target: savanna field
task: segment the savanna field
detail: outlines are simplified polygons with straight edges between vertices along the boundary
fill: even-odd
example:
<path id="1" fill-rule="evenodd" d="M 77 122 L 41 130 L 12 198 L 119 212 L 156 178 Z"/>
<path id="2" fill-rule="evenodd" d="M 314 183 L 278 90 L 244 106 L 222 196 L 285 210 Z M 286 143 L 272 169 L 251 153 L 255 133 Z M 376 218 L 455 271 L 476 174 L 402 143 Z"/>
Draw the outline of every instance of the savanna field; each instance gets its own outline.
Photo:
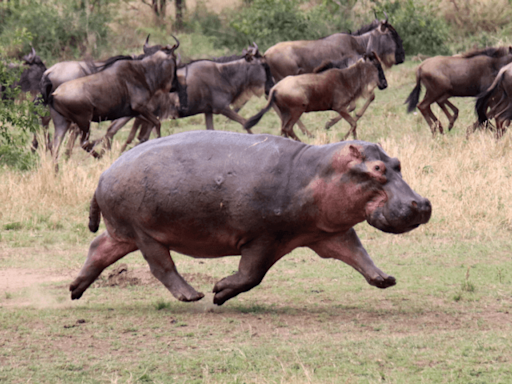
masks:
<path id="1" fill-rule="evenodd" d="M 22 171 L 5 164 L 0 172 L 0 383 L 475 383 L 512 383 L 512 132 L 497 141 L 491 131 L 479 130 L 467 138 L 466 130 L 475 120 L 474 99 L 451 99 L 461 112 L 451 132 L 433 137 L 419 110 L 407 115 L 405 101 L 415 84 L 415 70 L 423 56 L 407 54 L 405 63 L 387 70 L 388 89 L 375 91 L 376 98 L 358 124 L 358 139 L 379 143 L 389 155 L 401 159 L 403 177 L 414 190 L 431 201 L 433 212 L 429 223 L 403 235 L 386 234 L 362 222 L 355 229 L 376 265 L 397 279 L 397 285 L 384 290 L 369 286 L 359 273 L 341 261 L 322 259 L 309 249 L 297 249 L 277 262 L 257 287 L 218 306 L 212 305 L 212 288 L 216 281 L 237 271 L 239 258 L 197 259 L 172 253 L 179 271 L 192 286 L 206 295 L 197 303 L 180 303 L 153 277 L 139 250 L 112 265 L 77 301 L 71 301 L 68 287 L 85 261 L 89 245 L 96 235 L 88 231 L 89 204 L 101 173 L 115 161 L 130 129 L 126 127 L 115 136 L 112 151 L 97 161 L 77 146 L 68 160 L 62 147 L 59 173 L 55 173 L 50 153 L 37 149 L 37 166 Z M 350 127 L 343 119 L 327 132 L 323 127 L 335 112 L 304 113 L 302 120 L 316 137 L 308 139 L 296 126 L 295 133 L 307 144 L 319 145 L 339 141 Z M 178 32 L 182 55 L 195 58 L 227 54 L 202 35 Z M 205 129 L 203 114 L 188 118 L 162 122 L 162 135 Z M 280 119 L 270 110 L 252 132 L 279 135 Z M 139 36 L 131 36 L 126 23 L 115 24 L 118 33 L 140 48 L 148 31 L 141 28 Z M 240 124 L 215 114 L 214 129 L 243 133 Z M 247 119 L 267 104 L 265 98 L 252 98 L 239 113 Z M 109 123 L 93 124 L 91 138 L 101 138 Z M 151 39 L 172 44 L 172 38 L 162 32 Z M 432 108 L 446 128 L 448 121 L 437 106 Z M 508 40 L 501 35 L 491 44 L 504 46 Z M 144 6 L 146 21 L 152 21 Z"/>

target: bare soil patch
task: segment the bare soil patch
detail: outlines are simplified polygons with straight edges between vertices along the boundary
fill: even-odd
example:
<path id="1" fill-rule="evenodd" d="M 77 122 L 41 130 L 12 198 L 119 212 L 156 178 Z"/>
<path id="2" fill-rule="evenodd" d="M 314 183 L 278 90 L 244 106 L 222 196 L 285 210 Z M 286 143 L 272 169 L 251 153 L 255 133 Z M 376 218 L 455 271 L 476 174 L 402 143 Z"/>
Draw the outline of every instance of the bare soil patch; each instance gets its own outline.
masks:
<path id="1" fill-rule="evenodd" d="M 0 294 L 13 293 L 32 286 L 55 282 L 63 281 L 71 279 L 71 271 L 68 273 L 63 273 L 59 271 L 40 269 L 7 268 L 7 269 L 0 269 Z"/>

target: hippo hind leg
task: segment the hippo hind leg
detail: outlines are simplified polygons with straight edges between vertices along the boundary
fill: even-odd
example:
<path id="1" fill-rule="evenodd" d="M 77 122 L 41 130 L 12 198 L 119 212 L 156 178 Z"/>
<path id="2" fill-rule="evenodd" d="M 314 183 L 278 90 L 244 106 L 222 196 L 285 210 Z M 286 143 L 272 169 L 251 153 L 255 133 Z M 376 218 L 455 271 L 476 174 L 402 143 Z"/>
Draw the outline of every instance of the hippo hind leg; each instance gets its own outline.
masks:
<path id="1" fill-rule="evenodd" d="M 203 293 L 198 292 L 186 282 L 182 276 L 178 272 L 170 254 L 169 249 L 165 246 L 152 239 L 148 238 L 143 241 L 139 244 L 139 248 L 150 267 L 152 273 L 178 300 L 186 302 L 197 301 L 204 297 Z"/>
<path id="2" fill-rule="evenodd" d="M 226 301 L 234 297 L 243 292 L 245 292 L 260 284 L 266 273 L 274 263 L 276 259 L 274 253 L 266 251 L 262 251 L 258 246 L 253 246 L 247 249 L 242 249 L 242 256 L 239 263 L 239 270 L 234 274 L 224 278 L 215 284 L 213 291 L 215 295 L 213 300 L 214 304 L 221 305 Z"/>
<path id="3" fill-rule="evenodd" d="M 103 270 L 123 257 L 127 254 L 136 250 L 137 246 L 133 243 L 129 242 L 123 242 L 116 240 L 109 235 L 108 232 L 104 232 L 93 240 L 90 246 L 87 259 L 78 276 L 70 285 L 71 296 L 72 300 L 79 299 L 87 288 L 93 283 Z"/>

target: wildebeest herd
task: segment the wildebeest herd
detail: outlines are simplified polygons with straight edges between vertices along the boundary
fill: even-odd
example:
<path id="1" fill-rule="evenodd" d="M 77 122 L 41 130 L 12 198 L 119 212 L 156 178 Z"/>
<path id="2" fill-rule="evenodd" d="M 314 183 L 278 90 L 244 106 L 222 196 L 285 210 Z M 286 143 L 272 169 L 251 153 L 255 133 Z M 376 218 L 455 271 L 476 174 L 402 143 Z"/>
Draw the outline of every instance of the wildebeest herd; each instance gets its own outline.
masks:
<path id="1" fill-rule="evenodd" d="M 396 280 L 376 267 L 360 242 L 352 226 L 365 220 L 382 231 L 393 233 L 407 232 L 427 222 L 431 214 L 431 203 L 416 193 L 402 180 L 399 159 L 390 158 L 378 145 L 356 141 L 315 147 L 301 143 L 292 128 L 296 123 L 305 134 L 311 135 L 299 118 L 304 112 L 333 110 L 340 114 L 325 125 L 327 130 L 343 118 L 351 125 L 345 139 L 351 134 L 357 139 L 357 123 L 375 97 L 374 90 L 388 87 L 383 69 L 403 63 L 405 56 L 401 38 L 387 19 L 377 20 L 353 33 L 338 33 L 319 40 L 280 42 L 261 55 L 255 43 L 238 56 L 198 60 L 183 64 L 175 56 L 179 41 L 172 46 L 149 46 L 149 35 L 141 56 L 116 56 L 106 60 L 58 63 L 42 73 L 38 62 L 40 89 L 44 103 L 48 105 L 55 128 L 53 143 L 48 143 L 56 163 L 64 135 L 70 130 L 80 135 L 82 148 L 98 157 L 94 147 L 99 141 L 89 141 L 91 121 L 113 121 L 103 140 L 108 148 L 114 134 L 130 120 L 136 118 L 127 142 L 131 142 L 140 128 L 139 142 L 147 141 L 153 129 L 160 138 L 160 120 L 204 114 L 207 130 L 213 130 L 213 114 L 221 114 L 241 124 L 249 132 L 272 106 L 280 117 L 282 138 L 269 135 L 250 135 L 216 132 L 188 132 L 150 141 L 125 153 L 102 175 L 91 203 L 89 228 L 96 233 L 102 215 L 107 229 L 92 242 L 86 262 L 70 289 L 73 299 L 78 299 L 104 269 L 130 252 L 140 249 L 153 273 L 179 301 L 196 301 L 204 296 L 189 285 L 178 272 L 169 254 L 170 250 L 196 257 L 214 258 L 230 255 L 242 255 L 238 272 L 218 282 L 214 288 L 214 303 L 219 304 L 259 284 L 270 267 L 283 256 L 298 247 L 309 247 L 322 257 L 342 260 L 360 272 L 370 284 L 382 288 L 394 285 Z M 429 106 L 436 102 L 448 117 L 451 130 L 459 111 L 448 99 L 452 97 L 477 97 L 478 124 L 495 117 L 499 138 L 512 117 L 509 94 L 512 90 L 512 47 L 482 49 L 455 56 L 430 58 L 417 67 L 416 86 L 407 99 L 409 113 L 417 106 L 434 134 L 444 130 Z M 252 96 L 268 96 L 266 107 L 247 120 L 237 113 Z M 25 60 L 28 69 L 23 74 L 32 72 L 36 56 L 33 50 Z M 367 99 L 365 105 L 352 117 L 359 97 Z M 418 104 L 422 84 L 427 89 L 423 101 Z"/>

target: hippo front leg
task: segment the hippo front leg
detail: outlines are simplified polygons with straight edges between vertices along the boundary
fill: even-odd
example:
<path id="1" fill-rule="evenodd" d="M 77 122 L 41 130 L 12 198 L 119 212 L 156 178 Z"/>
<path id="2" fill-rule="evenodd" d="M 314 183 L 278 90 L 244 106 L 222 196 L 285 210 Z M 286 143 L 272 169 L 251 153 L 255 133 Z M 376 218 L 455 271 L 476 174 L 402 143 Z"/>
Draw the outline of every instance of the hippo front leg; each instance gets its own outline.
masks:
<path id="1" fill-rule="evenodd" d="M 324 258 L 334 258 L 342 261 L 351 266 L 363 275 L 369 284 L 379 288 L 387 288 L 396 284 L 396 279 L 377 268 L 362 245 L 354 229 L 353 228 L 343 234 L 339 235 L 320 241 L 308 246 L 320 256 Z"/>

